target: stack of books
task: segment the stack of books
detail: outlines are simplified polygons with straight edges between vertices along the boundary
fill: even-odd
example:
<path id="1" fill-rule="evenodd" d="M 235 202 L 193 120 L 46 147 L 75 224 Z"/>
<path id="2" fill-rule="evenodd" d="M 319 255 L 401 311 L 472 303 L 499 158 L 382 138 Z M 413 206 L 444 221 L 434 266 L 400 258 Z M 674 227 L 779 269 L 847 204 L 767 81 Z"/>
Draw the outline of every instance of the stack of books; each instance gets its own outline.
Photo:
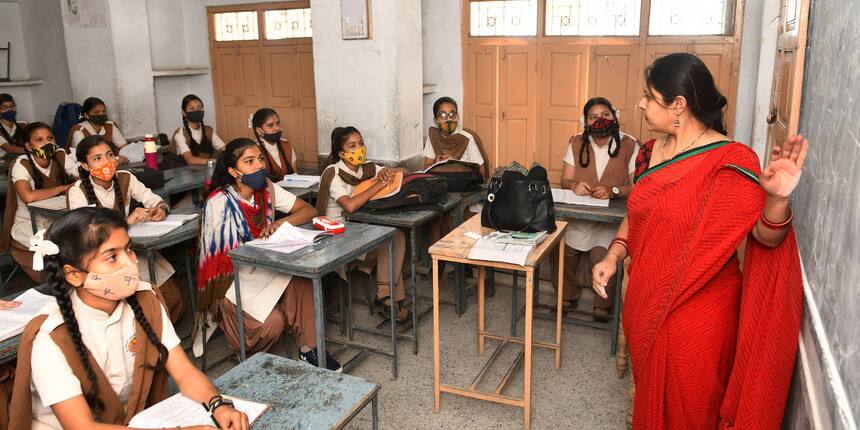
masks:
<path id="1" fill-rule="evenodd" d="M 536 246 L 542 242 L 547 236 L 546 230 L 539 232 L 505 232 L 496 240 L 501 243 L 516 245 Z"/>

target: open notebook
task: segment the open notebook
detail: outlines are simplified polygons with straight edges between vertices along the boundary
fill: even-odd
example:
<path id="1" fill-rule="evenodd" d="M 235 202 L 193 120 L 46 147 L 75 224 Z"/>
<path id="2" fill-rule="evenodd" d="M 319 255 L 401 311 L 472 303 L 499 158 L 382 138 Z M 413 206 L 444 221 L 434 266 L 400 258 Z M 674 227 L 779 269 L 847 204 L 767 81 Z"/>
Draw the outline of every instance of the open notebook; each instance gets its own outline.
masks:
<path id="1" fill-rule="evenodd" d="M 272 235 L 265 239 L 257 239 L 252 241 L 246 242 L 246 245 L 272 250 L 284 253 L 289 253 L 316 243 L 325 238 L 334 234 L 320 230 L 314 230 L 298 228 L 286 222 L 284 222 Z"/>
<path id="2" fill-rule="evenodd" d="M 280 181 L 276 184 L 282 187 L 297 188 L 308 188 L 314 186 L 320 182 L 320 176 L 308 175 L 293 174 L 291 175 L 287 175 Z"/>
<path id="3" fill-rule="evenodd" d="M 13 300 L 23 302 L 18 307 L 8 310 L 0 311 L 0 341 L 19 335 L 30 320 L 37 315 L 42 308 L 56 299 L 52 297 L 41 293 L 33 289 L 29 289 Z"/>
<path id="4" fill-rule="evenodd" d="M 134 416 L 129 423 L 129 427 L 138 428 L 171 428 L 204 425 L 212 426 L 213 422 L 207 411 L 202 404 L 194 401 L 180 393 L 166 399 L 148 408 Z M 268 409 L 269 405 L 231 397 L 224 395 L 223 398 L 233 400 L 235 409 L 245 413 L 251 425 Z"/>
<path id="5" fill-rule="evenodd" d="M 193 220 L 197 218 L 197 214 L 172 214 L 167 216 L 164 220 L 157 222 L 145 222 L 132 224 L 128 230 L 128 234 L 130 238 L 141 237 L 160 237 L 180 227 L 185 223 Z"/>
<path id="6" fill-rule="evenodd" d="M 580 196 L 571 190 L 552 188 L 551 191 L 554 203 L 559 203 L 588 206 L 601 207 L 609 207 L 610 199 L 598 199 L 588 196 Z"/>

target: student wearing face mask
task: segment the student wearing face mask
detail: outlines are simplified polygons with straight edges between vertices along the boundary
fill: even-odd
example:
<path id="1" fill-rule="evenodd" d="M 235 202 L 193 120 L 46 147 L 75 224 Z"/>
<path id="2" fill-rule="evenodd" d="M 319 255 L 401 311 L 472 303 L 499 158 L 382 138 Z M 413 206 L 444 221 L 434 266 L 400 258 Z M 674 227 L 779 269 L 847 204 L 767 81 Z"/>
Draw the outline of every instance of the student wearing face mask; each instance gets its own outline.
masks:
<path id="1" fill-rule="evenodd" d="M 33 228 L 27 204 L 46 199 L 65 193 L 77 176 L 77 167 L 75 162 L 61 149 L 56 144 L 50 127 L 46 123 L 34 122 L 25 128 L 22 136 L 27 152 L 15 159 L 9 170 L 9 182 L 4 217 L 2 238 L 0 238 L 0 251 L 8 251 L 16 262 L 34 282 L 40 283 L 39 273 L 32 269 L 33 252 L 29 249 L 30 241 L 33 235 Z M 37 228 L 45 228 L 49 222 L 43 218 L 37 216 L 36 222 Z"/>
<path id="2" fill-rule="evenodd" d="M 485 178 L 489 176 L 489 169 L 488 158 L 478 135 L 473 130 L 461 128 L 459 122 L 460 118 L 456 101 L 450 97 L 441 97 L 435 101 L 433 106 L 434 124 L 428 131 L 428 137 L 425 143 L 423 153 L 425 159 L 424 163 L 426 168 L 437 162 L 449 159 L 453 159 L 477 164 L 481 166 Z"/>
<path id="3" fill-rule="evenodd" d="M 265 158 L 255 141 L 245 138 L 238 138 L 229 143 L 216 162 L 208 197 L 204 205 L 201 230 L 199 236 L 198 284 L 200 311 L 209 311 L 223 331 L 231 348 L 239 352 L 240 342 L 244 342 L 248 353 L 266 351 L 279 340 L 285 329 L 295 338 L 300 348 L 299 359 L 318 366 L 312 282 L 306 278 L 282 274 L 261 268 L 242 266 L 237 270 L 241 280 L 241 298 L 244 314 L 244 339 L 240 338 L 236 318 L 236 294 L 232 284 L 237 273 L 227 253 L 248 241 L 271 236 L 284 222 L 296 226 L 310 222 L 316 214 L 316 210 L 305 202 L 267 179 L 264 167 Z M 326 363 L 329 370 L 340 372 L 343 368 L 335 359 L 327 354 Z M 207 339 L 198 328 L 195 348 Z M 275 211 L 290 214 L 275 221 Z"/>
<path id="4" fill-rule="evenodd" d="M 181 156 L 188 165 L 205 165 L 209 160 L 216 159 L 219 153 L 224 150 L 225 144 L 221 138 L 217 135 L 212 127 L 204 124 L 204 106 L 201 99 L 192 93 L 184 97 L 181 102 L 182 126 L 174 132 L 170 149 L 172 154 Z"/>
<path id="5" fill-rule="evenodd" d="M 26 127 L 27 123 L 17 121 L 17 107 L 13 97 L 3 92 L 0 96 L 0 157 L 6 154 L 23 154 L 25 150 L 22 137 L 24 127 Z"/>
<path id="6" fill-rule="evenodd" d="M 35 237 L 34 244 L 40 252 L 33 262 L 44 271 L 48 290 L 56 299 L 56 303 L 48 304 L 25 328 L 21 336 L 10 416 L 10 427 L 14 429 L 83 429 L 126 428 L 133 415 L 168 397 L 168 375 L 173 380 L 181 393 L 206 408 L 218 427 L 225 429 L 249 430 L 247 415 L 233 408 L 232 402 L 222 397 L 207 377 L 188 359 L 162 305 L 148 283 L 140 280 L 136 256 L 130 245 L 126 222 L 116 211 L 88 207 L 74 210 L 58 219 L 47 232 L 41 231 Z M 183 427 L 190 430 L 213 427 Z"/>
<path id="7" fill-rule="evenodd" d="M 297 156 L 292 144 L 283 137 L 283 128 L 277 112 L 269 108 L 263 108 L 256 111 L 250 121 L 257 141 L 266 159 L 266 169 L 268 177 L 274 181 L 280 181 L 286 175 L 297 173 Z"/>
<path id="8" fill-rule="evenodd" d="M 89 206 L 106 207 L 117 211 L 130 226 L 139 222 L 160 221 L 166 218 L 169 208 L 162 198 L 155 194 L 145 186 L 133 175 L 126 171 L 117 171 L 118 162 L 105 136 L 93 135 L 82 140 L 76 150 L 76 158 L 79 164 L 79 179 L 67 192 L 67 205 L 70 210 Z M 155 253 L 155 266 L 156 280 L 149 279 L 149 268 L 147 259 L 139 259 L 138 264 L 143 280 L 152 283 L 164 298 L 171 321 L 176 322 L 181 318 L 183 307 L 181 294 L 172 276 L 176 272 L 171 264 L 159 254 Z M 131 200 L 139 202 L 142 206 L 131 211 Z"/>
<path id="9" fill-rule="evenodd" d="M 119 155 L 119 150 L 127 144 L 120 130 L 113 122 L 108 120 L 106 104 L 101 99 L 94 97 L 89 97 L 83 102 L 80 122 L 72 127 L 69 131 L 68 144 L 68 148 L 75 148 L 85 137 L 93 135 L 104 135 L 111 144 L 113 150 L 118 157 L 119 164 L 123 165 L 129 162 L 127 158 Z"/>
<path id="10" fill-rule="evenodd" d="M 633 188 L 633 177 L 639 144 L 635 138 L 620 131 L 617 112 L 608 99 L 596 97 L 587 101 L 583 108 L 584 132 L 571 137 L 564 159 L 561 183 L 562 188 L 573 190 L 576 194 L 601 199 L 626 197 Z M 565 235 L 565 252 L 563 305 L 566 313 L 576 309 L 582 290 L 591 287 L 591 268 L 604 258 L 617 230 L 617 225 L 597 222 L 568 220 L 568 228 Z M 614 278 L 610 282 L 608 297 L 595 296 L 593 311 L 596 319 L 604 320 L 610 315 L 614 300 Z"/>

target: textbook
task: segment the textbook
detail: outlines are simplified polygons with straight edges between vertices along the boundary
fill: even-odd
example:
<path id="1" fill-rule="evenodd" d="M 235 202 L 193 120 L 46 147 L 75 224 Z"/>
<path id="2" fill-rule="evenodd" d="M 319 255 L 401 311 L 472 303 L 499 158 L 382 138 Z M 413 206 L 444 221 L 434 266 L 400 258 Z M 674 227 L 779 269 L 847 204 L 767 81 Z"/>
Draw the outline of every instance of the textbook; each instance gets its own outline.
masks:
<path id="1" fill-rule="evenodd" d="M 535 246 L 541 243 L 547 236 L 546 230 L 539 232 L 506 232 L 497 240 L 501 243 L 517 245 Z"/>
<path id="2" fill-rule="evenodd" d="M 502 262 L 524 266 L 530 254 L 534 249 L 534 245 L 524 245 L 505 243 L 500 241 L 507 233 L 495 231 L 480 238 L 472 247 L 467 258 L 478 260 Z"/>
<path id="3" fill-rule="evenodd" d="M 46 305 L 55 301 L 54 297 L 43 294 L 33 289 L 29 289 L 12 300 L 22 302 L 18 307 L 7 310 L 0 311 L 0 342 L 21 334 L 24 328 L 32 318 L 39 314 L 39 311 Z"/>
<path id="4" fill-rule="evenodd" d="M 167 216 L 164 220 L 156 222 L 144 222 L 132 224 L 127 231 L 130 238 L 155 237 L 161 237 L 180 227 L 187 222 L 197 218 L 197 214 L 172 214 Z"/>
<path id="5" fill-rule="evenodd" d="M 138 428 L 172 428 L 193 426 L 197 425 L 204 426 L 212 426 L 213 422 L 207 411 L 202 404 L 194 401 L 180 393 L 164 400 L 142 411 L 133 417 L 129 423 L 129 427 Z M 249 424 L 252 424 L 268 409 L 269 405 L 223 395 L 225 399 L 233 400 L 235 410 L 243 412 L 248 416 Z"/>
<path id="6" fill-rule="evenodd" d="M 246 242 L 246 245 L 286 253 L 290 253 L 318 242 L 327 237 L 333 236 L 333 234 L 322 230 L 314 230 L 298 228 L 286 222 L 284 222 L 272 235 L 264 239 L 258 239 Z"/>

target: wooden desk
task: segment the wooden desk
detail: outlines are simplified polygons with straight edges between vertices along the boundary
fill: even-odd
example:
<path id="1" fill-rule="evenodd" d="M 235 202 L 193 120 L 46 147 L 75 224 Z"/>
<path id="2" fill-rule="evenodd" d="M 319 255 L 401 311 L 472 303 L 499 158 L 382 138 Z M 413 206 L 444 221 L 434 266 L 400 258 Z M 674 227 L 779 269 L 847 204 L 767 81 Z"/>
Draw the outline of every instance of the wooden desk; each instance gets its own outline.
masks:
<path id="1" fill-rule="evenodd" d="M 352 419 L 370 403 L 372 404 L 372 429 L 378 429 L 378 412 L 377 399 L 380 385 L 357 377 L 323 370 L 304 363 L 265 353 L 258 353 L 227 372 L 213 382 L 224 394 L 270 405 L 268 409 L 253 425 L 253 429 L 340 429 L 346 427 Z"/>
<path id="2" fill-rule="evenodd" d="M 289 187 L 281 187 L 290 192 L 300 199 L 307 200 L 312 197 L 317 195 L 319 190 L 319 184 L 309 187 L 305 188 Z"/>
<path id="3" fill-rule="evenodd" d="M 434 411 L 439 411 L 442 392 L 519 407 L 524 409 L 524 427 L 530 429 L 531 404 L 532 346 L 549 349 L 555 351 L 555 367 L 560 368 L 561 356 L 564 233 L 567 223 L 562 221 L 555 221 L 558 229 L 533 250 L 527 261 L 525 266 L 496 262 L 469 259 L 468 255 L 476 240 L 464 235 L 469 231 L 484 235 L 494 230 L 481 227 L 479 217 L 472 217 L 428 249 L 433 261 L 433 301 L 434 345 Z M 485 338 L 501 340 L 502 344 L 491 355 L 469 387 L 465 388 L 442 384 L 440 378 L 440 355 L 439 280 L 438 265 L 440 261 L 446 261 L 469 264 L 478 267 L 478 349 L 480 354 L 484 353 Z M 488 267 L 526 272 L 525 309 L 525 321 L 524 338 L 494 334 L 485 330 L 484 315 L 484 270 Z M 536 342 L 532 339 L 535 269 L 541 261 L 550 256 L 551 252 L 557 245 L 562 262 L 558 267 L 560 279 L 557 296 L 556 343 Z M 523 348 L 514 363 L 502 379 L 494 393 L 483 392 L 475 389 L 486 371 L 504 345 L 509 343 L 523 344 Z M 522 359 L 524 367 L 524 386 L 523 397 L 519 398 L 503 394 L 512 374 Z"/>

